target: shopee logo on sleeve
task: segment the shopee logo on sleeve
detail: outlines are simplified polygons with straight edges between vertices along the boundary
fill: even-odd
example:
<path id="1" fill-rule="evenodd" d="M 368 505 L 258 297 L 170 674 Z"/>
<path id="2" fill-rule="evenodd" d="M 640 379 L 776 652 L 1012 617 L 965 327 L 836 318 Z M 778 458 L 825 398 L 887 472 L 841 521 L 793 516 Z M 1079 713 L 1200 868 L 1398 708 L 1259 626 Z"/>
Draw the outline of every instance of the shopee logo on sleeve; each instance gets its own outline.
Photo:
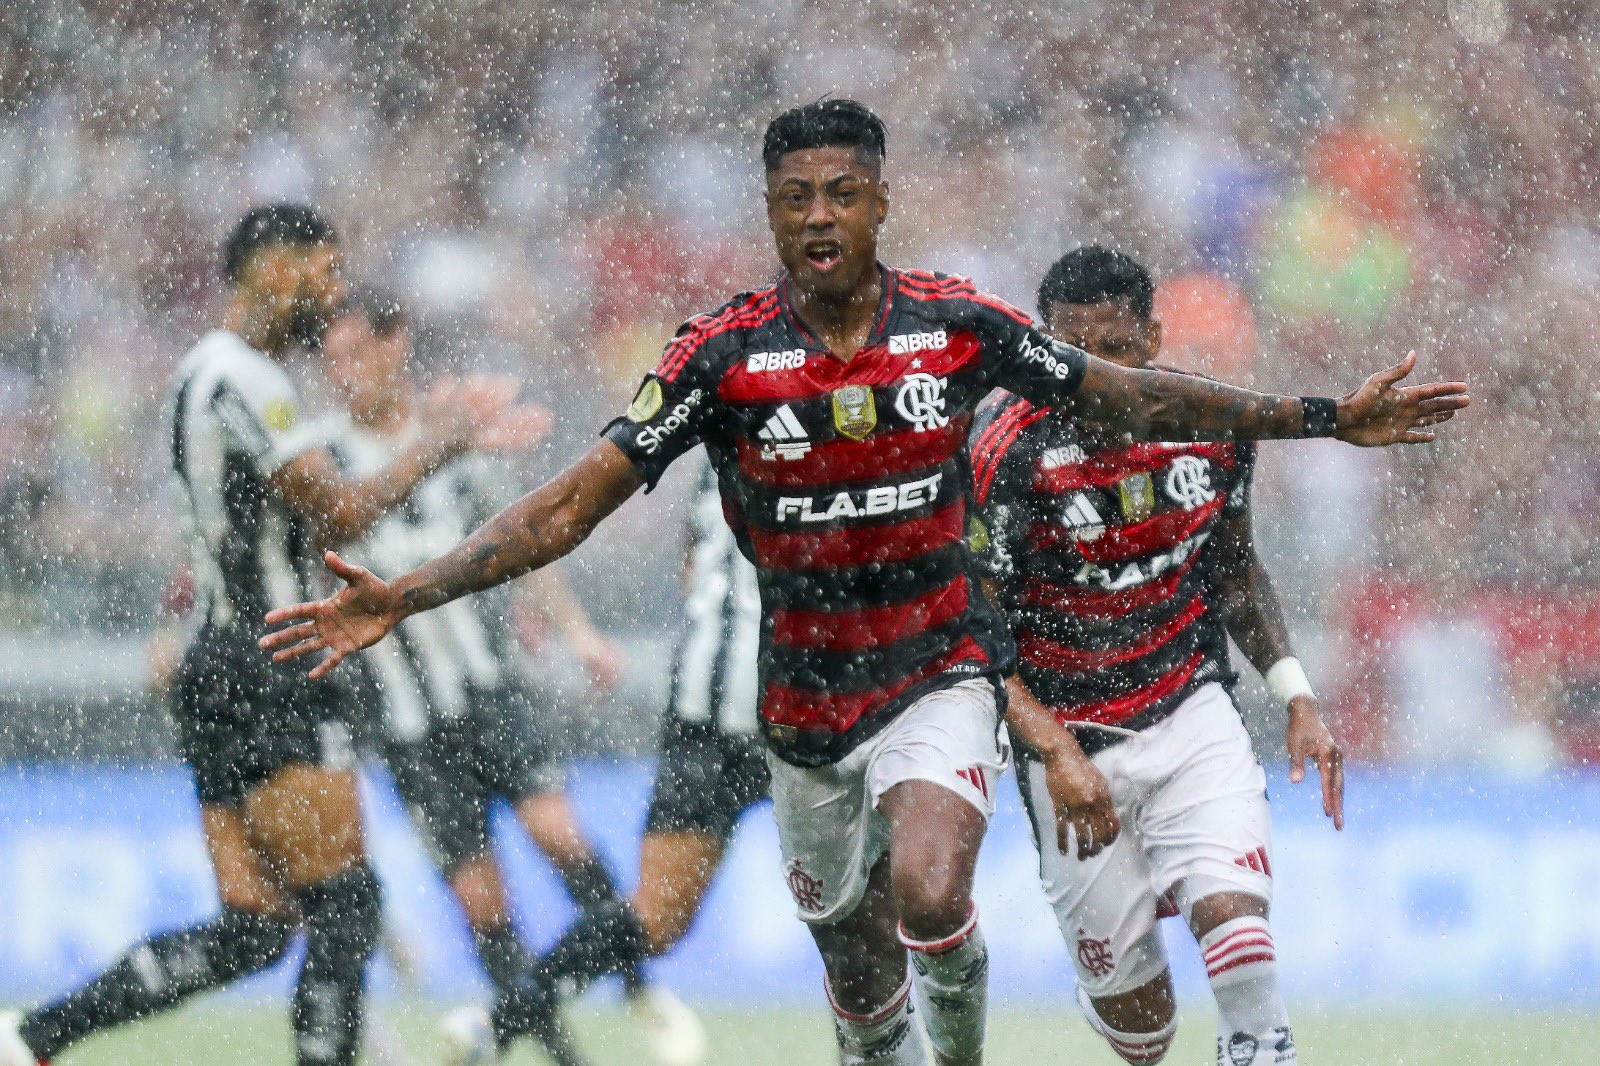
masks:
<path id="1" fill-rule="evenodd" d="M 1066 380 L 1072 371 L 1069 363 L 1058 358 L 1055 352 L 1056 347 L 1053 343 L 1033 344 L 1026 333 L 1019 342 L 1019 353 L 1024 363 L 1041 363 L 1045 372 L 1060 380 Z"/>
<path id="2" fill-rule="evenodd" d="M 682 430 L 686 427 L 695 408 L 699 406 L 704 396 L 704 391 L 697 388 L 684 397 L 659 423 L 647 426 L 640 430 L 635 439 L 637 445 L 647 454 L 654 454 L 663 442 Z"/>

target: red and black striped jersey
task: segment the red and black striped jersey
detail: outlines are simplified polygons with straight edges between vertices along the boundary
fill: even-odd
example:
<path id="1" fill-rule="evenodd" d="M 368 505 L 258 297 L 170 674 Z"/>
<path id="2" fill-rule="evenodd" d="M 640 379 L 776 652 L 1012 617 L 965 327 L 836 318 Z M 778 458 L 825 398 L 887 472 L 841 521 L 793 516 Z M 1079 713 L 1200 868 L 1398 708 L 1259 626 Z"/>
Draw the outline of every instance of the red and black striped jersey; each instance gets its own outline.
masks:
<path id="1" fill-rule="evenodd" d="M 764 615 L 761 647 L 762 729 L 778 755 L 803 766 L 839 759 L 919 696 L 959 680 L 1009 669 L 1014 650 L 997 613 L 983 596 L 966 539 L 971 479 L 965 448 L 973 410 L 993 388 L 1003 385 L 1048 404 L 1074 393 L 1088 364 L 1085 353 L 1038 332 L 1027 315 L 958 277 L 881 267 L 883 299 L 869 342 L 847 363 L 832 356 L 795 313 L 786 278 L 683 325 L 625 414 L 605 430 L 652 486 L 672 459 L 703 442 L 717 473 L 724 512 L 744 551 L 757 567 Z"/>
<path id="2" fill-rule="evenodd" d="M 1247 506 L 1255 449 L 1244 443 L 1143 443 L 1099 433 L 1014 394 L 1001 391 L 981 405 L 972 433 L 976 549 L 983 572 L 1000 586 L 1000 604 L 1017 642 L 1021 682 L 1064 721 L 1090 722 L 1140 730 L 1162 719 L 1205 682 L 1231 678 L 1220 618 L 1208 608 L 1210 596 L 1202 564 L 1205 544 L 1223 517 L 1239 515 Z M 1080 730 L 1080 740 L 1101 748 L 1109 734 Z"/>

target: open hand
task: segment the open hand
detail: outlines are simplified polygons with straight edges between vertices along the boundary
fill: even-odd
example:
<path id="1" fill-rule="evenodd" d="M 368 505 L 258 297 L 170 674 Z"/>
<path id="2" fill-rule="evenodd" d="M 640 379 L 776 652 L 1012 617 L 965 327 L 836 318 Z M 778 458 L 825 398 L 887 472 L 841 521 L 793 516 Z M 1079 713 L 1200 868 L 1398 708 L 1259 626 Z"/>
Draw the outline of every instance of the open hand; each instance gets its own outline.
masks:
<path id="1" fill-rule="evenodd" d="M 1094 856 L 1115 841 L 1121 828 L 1105 776 L 1087 759 L 1080 754 L 1073 757 L 1050 758 L 1045 761 L 1046 785 L 1057 814 L 1057 848 L 1063 855 L 1069 854 L 1072 838 L 1076 837 L 1076 856 L 1080 861 Z"/>
<path id="2" fill-rule="evenodd" d="M 1344 781 L 1342 752 L 1322 718 L 1316 700 L 1308 696 L 1296 696 L 1289 704 L 1289 720 L 1286 739 L 1290 765 L 1290 781 L 1297 784 L 1305 779 L 1307 760 L 1315 762 L 1320 772 L 1324 813 L 1333 820 L 1336 831 L 1344 828 L 1343 798 Z"/>
<path id="3" fill-rule="evenodd" d="M 423 395 L 418 410 L 418 417 L 425 433 L 431 434 L 454 456 L 474 447 L 479 436 L 495 424 L 514 403 L 519 386 L 509 375 L 474 374 L 463 378 L 442 378 Z"/>
<path id="4" fill-rule="evenodd" d="M 1470 404 L 1467 385 L 1461 381 L 1405 386 L 1399 384 L 1416 367 L 1417 355 L 1413 350 L 1394 366 L 1373 375 L 1356 390 L 1338 401 L 1336 438 L 1345 442 L 1365 447 L 1432 442 L 1436 437 L 1432 427 L 1447 421 Z"/>
<path id="5" fill-rule="evenodd" d="M 506 408 L 478 431 L 472 444 L 477 451 L 525 451 L 533 447 L 546 436 L 552 426 L 552 417 L 548 408 L 535 404 L 517 404 Z"/>
<path id="6" fill-rule="evenodd" d="M 334 551 L 327 551 L 323 557 L 328 568 L 346 584 L 329 598 L 278 608 L 264 617 L 268 626 L 284 626 L 259 639 L 261 648 L 273 651 L 273 661 L 282 663 L 320 651 L 328 652 L 308 673 L 312 679 L 324 677 L 348 655 L 379 641 L 400 621 L 400 611 L 389 585 L 364 568 L 344 562 Z"/>

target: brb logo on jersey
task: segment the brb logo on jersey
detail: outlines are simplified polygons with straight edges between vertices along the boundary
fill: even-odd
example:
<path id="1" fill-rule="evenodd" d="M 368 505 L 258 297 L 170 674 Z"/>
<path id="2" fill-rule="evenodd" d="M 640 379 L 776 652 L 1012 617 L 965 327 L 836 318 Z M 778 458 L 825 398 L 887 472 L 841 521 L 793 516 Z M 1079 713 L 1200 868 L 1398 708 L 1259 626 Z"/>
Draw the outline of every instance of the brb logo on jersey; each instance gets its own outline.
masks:
<path id="1" fill-rule="evenodd" d="M 769 371 L 777 371 L 801 368 L 806 362 L 807 354 L 804 348 L 785 351 L 756 353 L 748 356 L 746 370 L 751 373 Z"/>
<path id="2" fill-rule="evenodd" d="M 1168 496 L 1188 510 L 1194 510 L 1216 499 L 1216 491 L 1211 485 L 1209 465 L 1205 459 L 1191 455 L 1183 455 L 1175 460 L 1167 475 L 1166 488 Z"/>
<path id="3" fill-rule="evenodd" d="M 922 351 L 942 349 L 948 345 L 947 330 L 907 334 L 889 337 L 888 351 L 891 355 L 914 354 Z"/>
<path id="4" fill-rule="evenodd" d="M 944 393 L 945 379 L 924 373 L 915 373 L 906 378 L 897 395 L 895 405 L 897 412 L 915 427 L 918 432 L 926 432 L 947 426 L 950 418 L 944 414 L 946 403 Z"/>
<path id="5" fill-rule="evenodd" d="M 1076 443 L 1048 449 L 1041 458 L 1041 468 L 1045 470 L 1057 469 L 1063 466 L 1080 464 L 1087 461 L 1087 456 L 1084 449 Z"/>

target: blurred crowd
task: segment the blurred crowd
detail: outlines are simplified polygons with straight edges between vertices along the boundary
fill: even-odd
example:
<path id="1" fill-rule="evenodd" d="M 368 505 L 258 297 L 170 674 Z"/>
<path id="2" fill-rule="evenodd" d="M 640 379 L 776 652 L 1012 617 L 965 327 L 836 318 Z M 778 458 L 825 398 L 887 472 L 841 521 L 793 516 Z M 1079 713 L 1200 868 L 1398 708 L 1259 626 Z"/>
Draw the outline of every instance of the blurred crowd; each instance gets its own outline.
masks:
<path id="1" fill-rule="evenodd" d="M 427 370 L 511 370 L 558 415 L 552 441 L 525 465 L 530 482 L 588 444 L 679 321 L 775 270 L 760 199 L 759 133 L 777 110 L 828 93 L 858 97 L 886 118 L 894 199 L 886 254 L 893 263 L 964 273 L 1027 308 L 1043 268 L 1070 245 L 1098 239 L 1142 256 L 1158 274 L 1171 361 L 1272 390 L 1339 391 L 1415 346 L 1428 376 L 1467 376 L 1479 405 L 1434 447 L 1376 454 L 1325 444 L 1268 447 L 1260 479 L 1257 520 L 1315 668 L 1362 754 L 1528 760 L 1586 756 L 1600 713 L 1596 623 L 1585 606 L 1600 585 L 1600 407 L 1592 359 L 1600 310 L 1600 16 L 1573 0 L 1441 0 L 1404 4 L 1325 0 L 994 0 L 940 6 L 901 0 L 597 0 L 580 6 L 495 0 L 24 1 L 0 6 L 0 600 L 11 628 L 147 629 L 182 551 L 165 480 L 159 413 L 168 371 L 218 309 L 217 243 L 250 203 L 308 199 L 328 210 L 344 234 L 350 274 L 398 288 L 416 311 Z M 678 553 L 663 551 L 661 507 L 635 502 L 575 559 L 578 579 L 603 622 L 650 631 L 672 624 Z"/>

